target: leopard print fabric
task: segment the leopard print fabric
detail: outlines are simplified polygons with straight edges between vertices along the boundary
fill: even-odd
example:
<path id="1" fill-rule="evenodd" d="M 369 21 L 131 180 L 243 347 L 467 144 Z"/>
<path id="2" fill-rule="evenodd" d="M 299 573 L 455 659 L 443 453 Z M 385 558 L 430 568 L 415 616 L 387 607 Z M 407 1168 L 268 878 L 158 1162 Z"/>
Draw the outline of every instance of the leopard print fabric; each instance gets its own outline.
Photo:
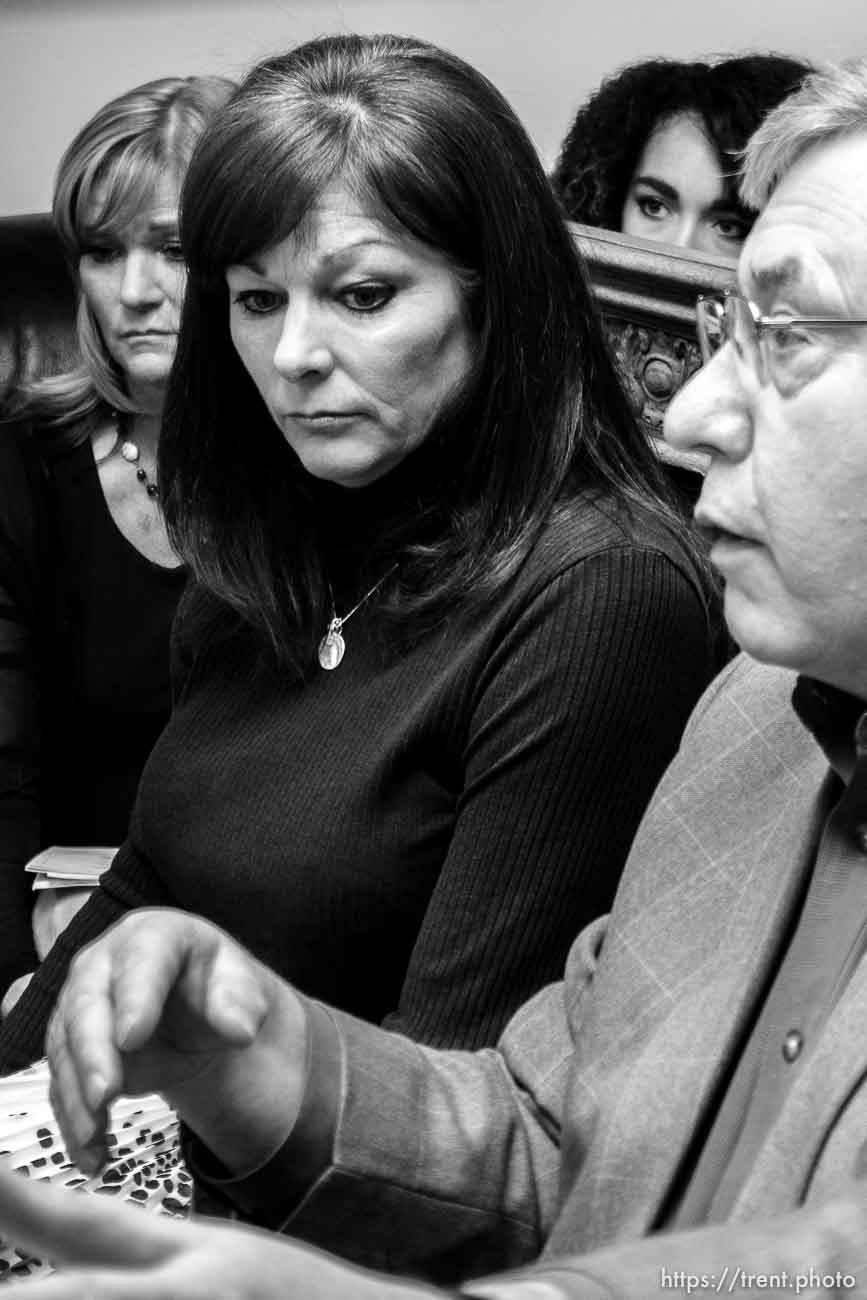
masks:
<path id="1" fill-rule="evenodd" d="M 192 1181 L 180 1155 L 178 1119 L 159 1096 L 120 1099 L 113 1107 L 108 1142 L 111 1155 L 106 1167 L 95 1176 L 84 1175 L 66 1155 L 48 1100 L 49 1077 L 45 1061 L 0 1080 L 0 1156 L 8 1167 L 33 1180 L 50 1180 L 61 1185 L 128 1201 L 150 1211 L 183 1218 L 190 1212 Z M 52 1272 L 51 1264 L 22 1252 L 0 1238 L 0 1281 Z"/>

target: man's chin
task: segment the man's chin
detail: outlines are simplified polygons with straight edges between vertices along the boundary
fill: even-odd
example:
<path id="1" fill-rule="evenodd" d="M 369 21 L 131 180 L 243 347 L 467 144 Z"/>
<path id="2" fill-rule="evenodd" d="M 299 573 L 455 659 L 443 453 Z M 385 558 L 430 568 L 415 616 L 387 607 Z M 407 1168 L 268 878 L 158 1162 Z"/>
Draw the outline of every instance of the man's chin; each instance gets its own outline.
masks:
<path id="1" fill-rule="evenodd" d="M 816 645 L 807 643 L 802 629 L 792 626 L 790 622 L 772 610 L 746 598 L 736 591 L 727 587 L 724 596 L 724 616 L 730 633 L 740 650 L 758 662 L 794 670 L 799 673 L 809 671 L 816 661 Z"/>

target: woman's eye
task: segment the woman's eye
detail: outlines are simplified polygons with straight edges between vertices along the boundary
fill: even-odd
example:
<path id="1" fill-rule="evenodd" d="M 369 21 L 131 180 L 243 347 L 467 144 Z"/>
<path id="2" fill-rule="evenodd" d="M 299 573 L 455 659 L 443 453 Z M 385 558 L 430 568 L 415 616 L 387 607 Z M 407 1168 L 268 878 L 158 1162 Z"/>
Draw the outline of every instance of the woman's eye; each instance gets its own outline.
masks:
<path id="1" fill-rule="evenodd" d="M 354 285 L 342 290 L 339 295 L 341 300 L 350 310 L 361 313 L 367 313 L 375 311 L 385 306 L 394 296 L 394 288 L 389 285 L 377 282 Z"/>
<path id="2" fill-rule="evenodd" d="M 251 315 L 266 315 L 282 308 L 282 300 L 281 295 L 273 291 L 261 289 L 249 289 L 236 292 L 232 301 L 245 312 Z"/>
<path id="3" fill-rule="evenodd" d="M 123 250 L 117 246 L 107 245 L 93 245 L 85 249 L 82 256 L 98 264 L 104 264 L 119 259 L 123 254 Z"/>
<path id="4" fill-rule="evenodd" d="M 184 254 L 179 240 L 171 240 L 165 242 L 161 247 L 162 254 L 167 260 L 175 262 L 184 262 Z"/>
<path id="5" fill-rule="evenodd" d="M 721 217 L 714 223 L 717 234 L 725 241 L 740 244 L 745 240 L 749 230 L 749 224 L 741 218 L 733 217 Z"/>
<path id="6" fill-rule="evenodd" d="M 636 197 L 636 205 L 643 216 L 653 220 L 660 219 L 667 215 L 669 210 L 665 203 L 657 197 L 649 195 L 645 195 Z"/>

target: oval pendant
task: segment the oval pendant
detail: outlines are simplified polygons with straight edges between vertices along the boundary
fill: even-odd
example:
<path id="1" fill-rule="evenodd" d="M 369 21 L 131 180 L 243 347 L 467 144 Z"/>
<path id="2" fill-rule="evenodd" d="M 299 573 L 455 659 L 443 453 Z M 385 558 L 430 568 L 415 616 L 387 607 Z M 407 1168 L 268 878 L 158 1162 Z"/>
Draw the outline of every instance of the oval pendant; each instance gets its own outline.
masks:
<path id="1" fill-rule="evenodd" d="M 340 665 L 345 653 L 345 642 L 339 631 L 329 631 L 320 641 L 318 649 L 318 659 L 321 667 L 326 670 L 334 670 Z"/>

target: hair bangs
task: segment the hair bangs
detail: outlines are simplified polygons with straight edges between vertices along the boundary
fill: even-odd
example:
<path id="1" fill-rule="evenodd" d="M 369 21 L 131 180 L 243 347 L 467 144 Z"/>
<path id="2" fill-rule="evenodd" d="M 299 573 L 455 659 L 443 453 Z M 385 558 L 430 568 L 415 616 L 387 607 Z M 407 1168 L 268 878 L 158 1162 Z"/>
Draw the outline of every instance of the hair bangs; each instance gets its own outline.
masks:
<path id="1" fill-rule="evenodd" d="M 82 178 L 72 211 L 71 231 L 78 255 L 95 240 L 116 235 L 131 223 L 152 201 L 159 184 L 168 175 L 177 177 L 178 171 L 153 141 L 139 137 L 101 160 L 99 166 L 88 170 Z"/>
<path id="2" fill-rule="evenodd" d="M 181 241 L 188 252 L 189 270 L 206 278 L 220 277 L 226 268 L 279 243 L 295 231 L 325 188 L 344 171 L 346 156 L 345 141 L 319 121 L 321 114 L 286 113 L 285 98 L 269 113 L 263 104 L 255 116 L 244 112 L 244 104 L 230 106 L 215 129 L 205 138 L 188 171 L 181 203 Z M 269 160 L 267 169 L 260 165 L 263 157 Z"/>
<path id="3" fill-rule="evenodd" d="M 426 244 L 439 249 L 453 262 L 456 270 L 478 270 L 481 255 L 477 230 L 467 221 L 468 195 L 463 192 L 454 169 L 439 167 L 440 149 L 409 150 L 399 134 L 392 138 L 387 130 L 378 130 L 370 134 L 343 173 L 345 182 L 359 197 L 370 201 L 386 221 Z"/>
<path id="4" fill-rule="evenodd" d="M 285 86 L 272 96 L 265 87 L 253 100 L 233 103 L 209 133 L 192 162 L 182 198 L 181 235 L 191 271 L 207 278 L 220 277 L 226 268 L 276 245 L 297 230 L 312 206 L 331 184 L 340 183 L 375 211 L 382 220 L 428 244 L 439 247 L 463 266 L 468 257 L 463 198 L 456 193 L 452 170 L 435 166 L 441 150 L 425 148 L 428 141 L 420 138 L 408 147 L 406 120 L 392 124 L 381 110 L 372 115 L 358 98 L 336 91 L 313 102 L 287 94 Z M 261 158 L 269 158 L 268 169 L 261 167 Z"/>

